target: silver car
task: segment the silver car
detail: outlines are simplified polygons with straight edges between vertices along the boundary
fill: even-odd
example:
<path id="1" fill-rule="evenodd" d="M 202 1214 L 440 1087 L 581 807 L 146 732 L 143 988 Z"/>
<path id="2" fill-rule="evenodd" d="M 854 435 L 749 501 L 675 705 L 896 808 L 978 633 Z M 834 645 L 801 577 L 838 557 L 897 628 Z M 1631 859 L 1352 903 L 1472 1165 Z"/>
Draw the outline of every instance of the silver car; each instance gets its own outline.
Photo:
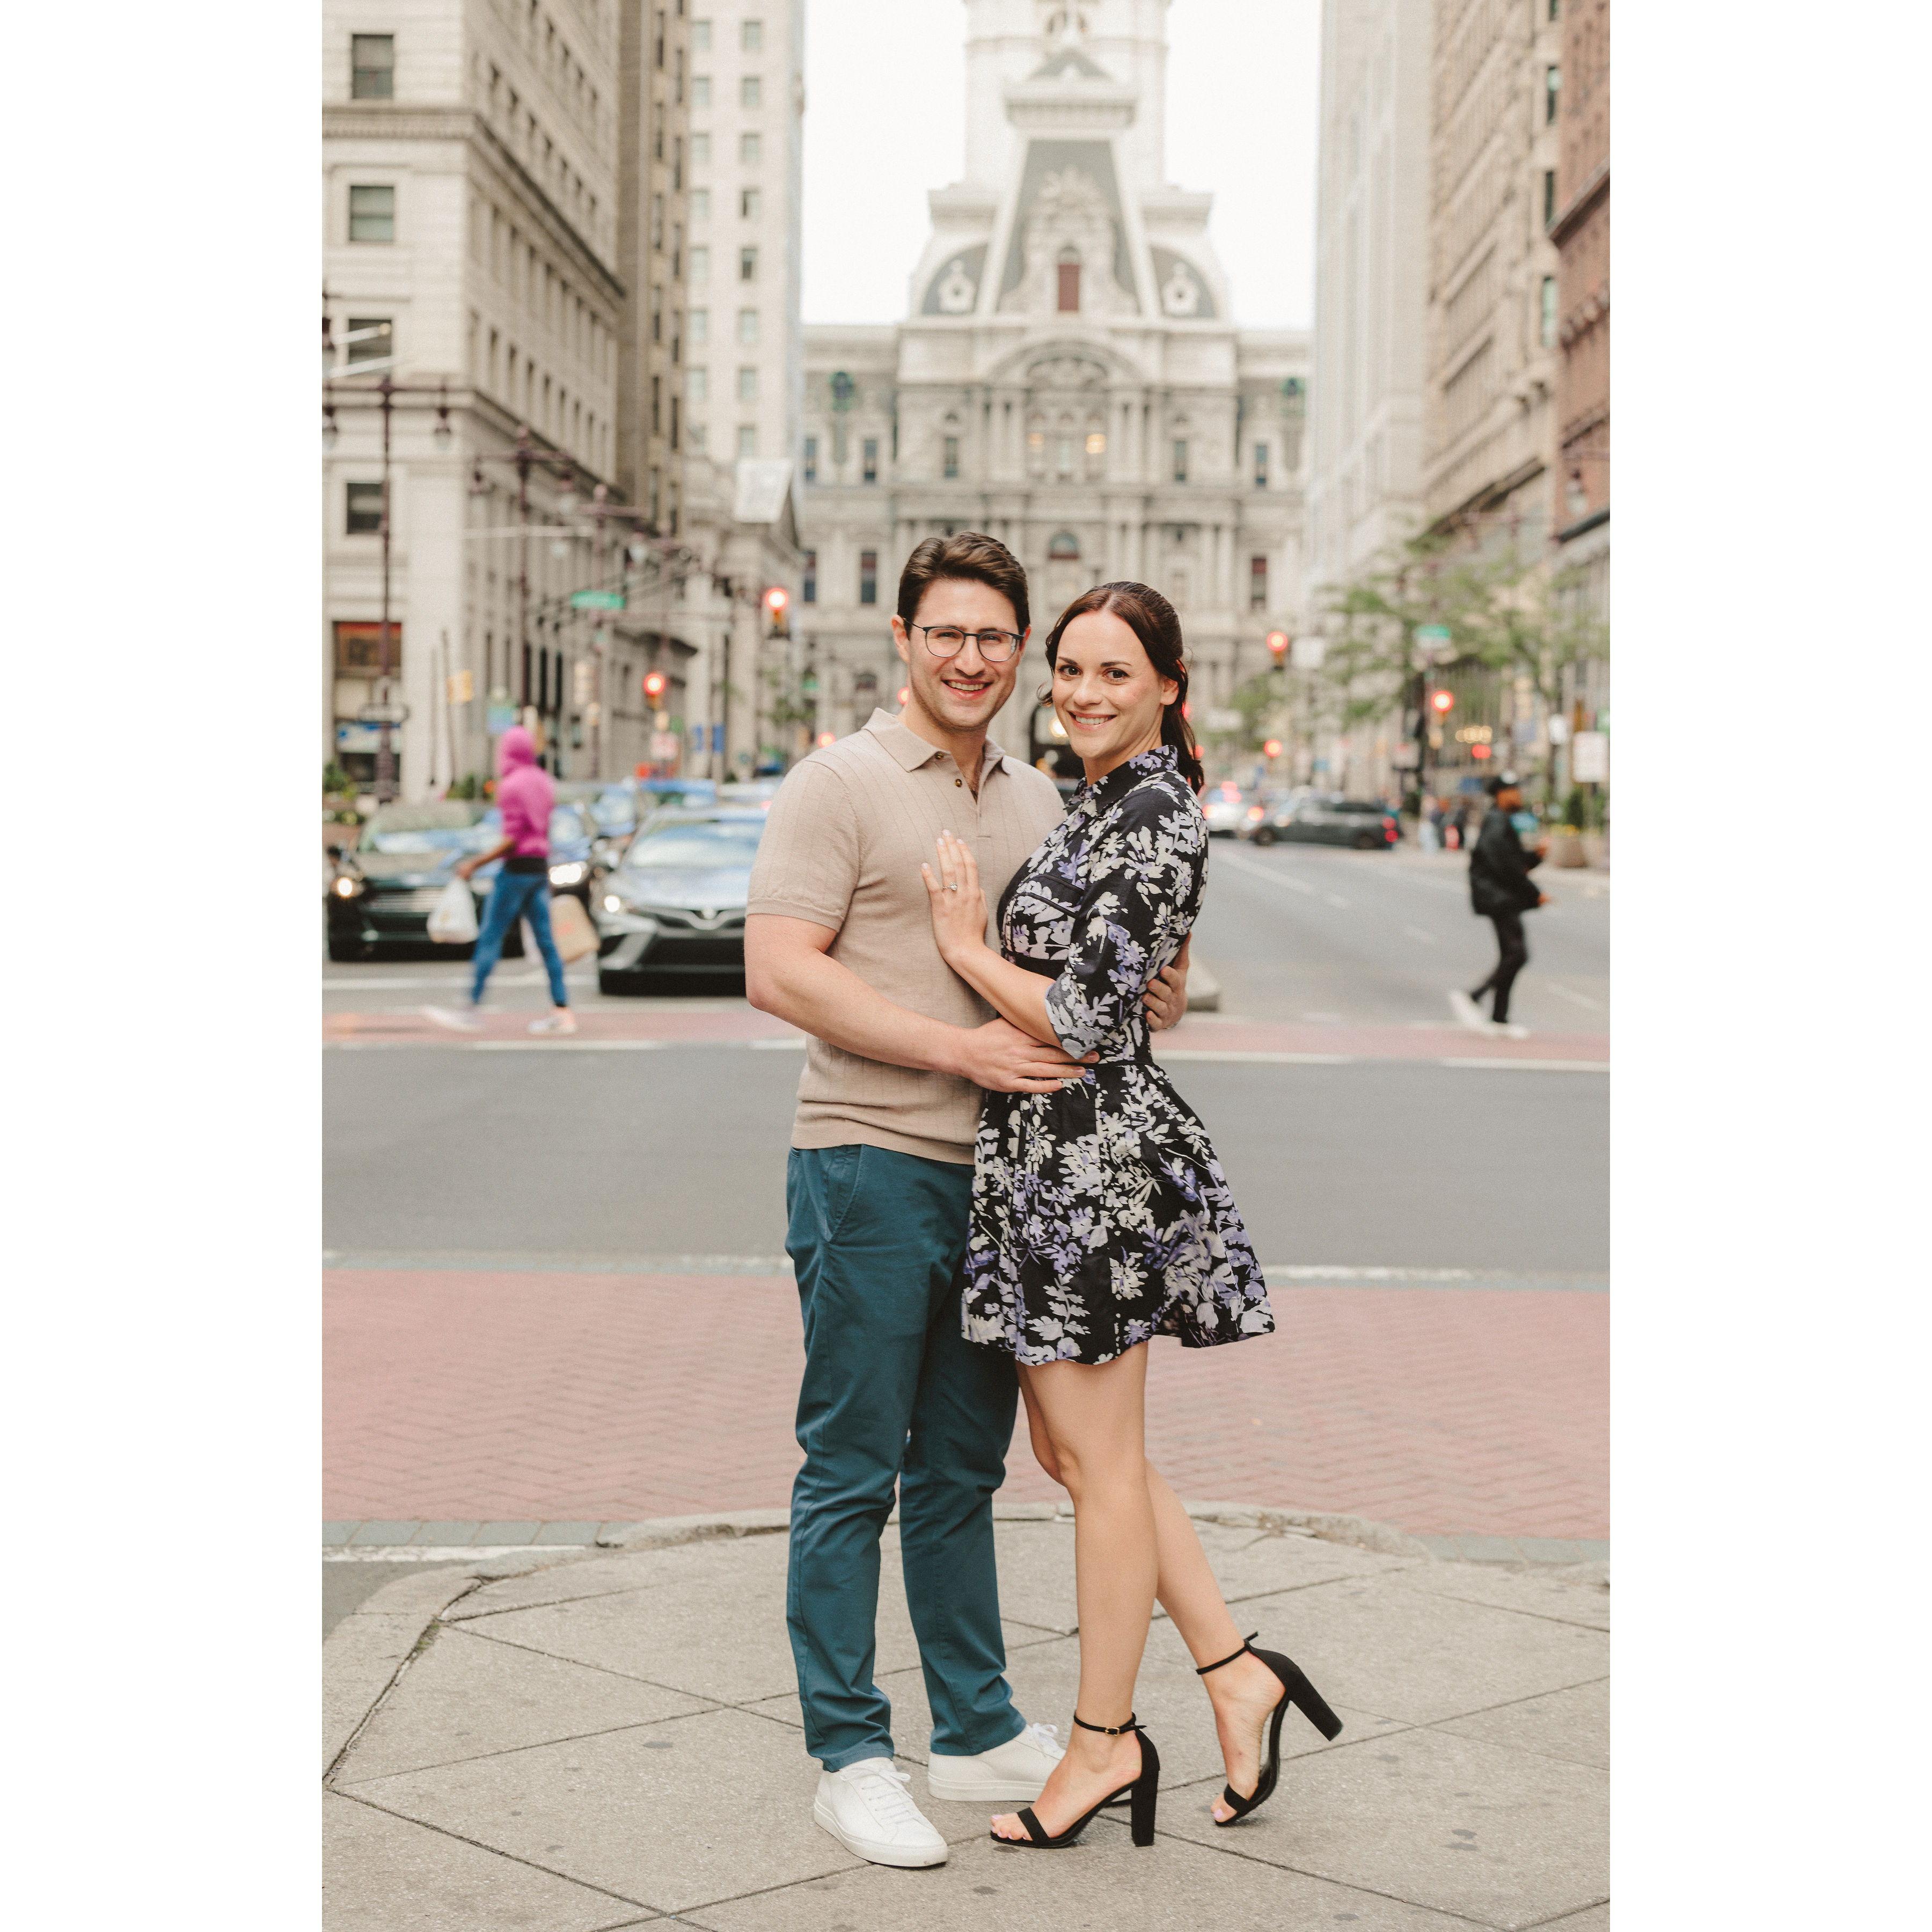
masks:
<path id="1" fill-rule="evenodd" d="M 765 824 L 765 813 L 758 808 L 720 806 L 706 810 L 658 813 L 646 822 L 598 890 L 594 915 L 600 937 L 599 986 L 606 994 L 644 991 L 654 980 L 671 974 L 735 980 L 744 974 L 744 922 L 752 868 Z"/>

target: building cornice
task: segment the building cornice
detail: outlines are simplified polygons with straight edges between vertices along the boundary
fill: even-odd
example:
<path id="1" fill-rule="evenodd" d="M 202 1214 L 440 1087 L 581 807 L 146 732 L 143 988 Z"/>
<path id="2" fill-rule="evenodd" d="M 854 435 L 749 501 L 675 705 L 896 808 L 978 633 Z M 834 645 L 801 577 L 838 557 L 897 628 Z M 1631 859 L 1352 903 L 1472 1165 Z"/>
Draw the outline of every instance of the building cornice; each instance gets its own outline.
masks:
<path id="1" fill-rule="evenodd" d="M 1560 247 L 1569 238 L 1599 202 L 1608 196 L 1610 168 L 1607 158 L 1588 180 L 1576 196 L 1555 215 L 1546 230 L 1546 238 Z"/>

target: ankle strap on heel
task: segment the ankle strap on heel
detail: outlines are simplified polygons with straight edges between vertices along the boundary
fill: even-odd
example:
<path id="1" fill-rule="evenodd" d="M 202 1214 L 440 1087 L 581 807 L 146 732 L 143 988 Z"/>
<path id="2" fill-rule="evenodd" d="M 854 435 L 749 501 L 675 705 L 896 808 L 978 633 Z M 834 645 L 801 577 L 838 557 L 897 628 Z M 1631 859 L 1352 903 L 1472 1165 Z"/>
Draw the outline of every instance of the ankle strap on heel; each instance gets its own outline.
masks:
<path id="1" fill-rule="evenodd" d="M 1112 1736 L 1115 1736 L 1140 1731 L 1142 1728 L 1138 1724 L 1137 1717 L 1131 1713 L 1128 1722 L 1122 1726 L 1109 1727 L 1091 1724 L 1080 1718 L 1076 1712 L 1073 1714 L 1072 1721 L 1076 1726 L 1089 1732 Z"/>
<path id="2" fill-rule="evenodd" d="M 1208 1666 L 1197 1667 L 1196 1675 L 1204 1676 L 1234 1661 L 1244 1655 L 1250 1654 L 1254 1638 L 1259 1634 L 1258 1631 L 1252 1634 L 1244 1642 L 1240 1649 L 1226 1658 Z"/>

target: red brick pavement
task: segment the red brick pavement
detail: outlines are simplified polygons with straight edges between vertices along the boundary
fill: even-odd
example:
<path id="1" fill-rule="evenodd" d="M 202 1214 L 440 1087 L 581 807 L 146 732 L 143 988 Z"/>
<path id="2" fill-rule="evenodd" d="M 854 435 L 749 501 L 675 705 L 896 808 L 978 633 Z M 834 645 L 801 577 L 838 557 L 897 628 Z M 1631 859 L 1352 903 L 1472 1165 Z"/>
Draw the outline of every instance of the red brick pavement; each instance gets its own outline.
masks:
<path id="1" fill-rule="evenodd" d="M 794 1290 L 785 1278 L 338 1270 L 326 1277 L 326 1520 L 607 1520 L 784 1504 L 798 1461 L 790 1425 L 800 1360 Z M 1607 1297 L 1567 1290 L 1277 1288 L 1277 1335 L 1210 1352 L 1157 1343 L 1150 1381 L 1150 1453 L 1183 1496 L 1358 1514 L 1420 1533 L 1601 1538 L 1607 1533 Z M 1005 1492 L 1026 1501 L 1059 1495 L 1034 1466 L 1022 1436 Z"/>

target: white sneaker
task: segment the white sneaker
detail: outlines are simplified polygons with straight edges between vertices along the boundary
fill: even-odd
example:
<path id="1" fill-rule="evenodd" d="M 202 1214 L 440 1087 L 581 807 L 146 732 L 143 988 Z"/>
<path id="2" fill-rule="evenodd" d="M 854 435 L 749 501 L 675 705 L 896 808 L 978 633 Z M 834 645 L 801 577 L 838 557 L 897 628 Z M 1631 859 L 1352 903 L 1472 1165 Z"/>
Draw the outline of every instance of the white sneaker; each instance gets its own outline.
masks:
<path id="1" fill-rule="evenodd" d="M 814 1804 L 814 1820 L 854 1856 L 881 1865 L 910 1868 L 932 1867 L 944 1863 L 949 1854 L 946 1841 L 922 1814 L 908 1794 L 909 1775 L 896 1769 L 890 1759 L 881 1756 L 859 1761 L 836 1772 L 822 1772 Z"/>
<path id="2" fill-rule="evenodd" d="M 474 1007 L 464 1012 L 438 1006 L 428 1005 L 421 1010 L 424 1016 L 437 1024 L 452 1030 L 473 1033 L 482 1030 L 482 1022 Z"/>
<path id="3" fill-rule="evenodd" d="M 578 1030 L 577 1022 L 569 1010 L 566 1009 L 554 1009 L 551 1013 L 530 1024 L 528 1031 L 533 1035 L 562 1035 L 574 1034 Z"/>
<path id="4" fill-rule="evenodd" d="M 1499 1022 L 1491 1021 L 1490 1024 L 1490 1030 L 1495 1034 L 1516 1040 L 1527 1040 L 1529 1036 L 1529 1030 L 1526 1025 L 1514 1022 Z"/>
<path id="5" fill-rule="evenodd" d="M 928 1790 L 933 1798 L 952 1802 L 1030 1802 L 1039 1798 L 1048 1776 L 1065 1754 L 1055 1726 L 1030 1724 L 1015 1738 L 994 1750 L 971 1756 L 932 1755 L 928 1766 Z"/>
<path id="6" fill-rule="evenodd" d="M 1480 1032 L 1489 1030 L 1491 1023 L 1468 993 L 1458 989 L 1450 991 L 1448 995 L 1448 1003 L 1459 1023 L 1472 1030 Z"/>

